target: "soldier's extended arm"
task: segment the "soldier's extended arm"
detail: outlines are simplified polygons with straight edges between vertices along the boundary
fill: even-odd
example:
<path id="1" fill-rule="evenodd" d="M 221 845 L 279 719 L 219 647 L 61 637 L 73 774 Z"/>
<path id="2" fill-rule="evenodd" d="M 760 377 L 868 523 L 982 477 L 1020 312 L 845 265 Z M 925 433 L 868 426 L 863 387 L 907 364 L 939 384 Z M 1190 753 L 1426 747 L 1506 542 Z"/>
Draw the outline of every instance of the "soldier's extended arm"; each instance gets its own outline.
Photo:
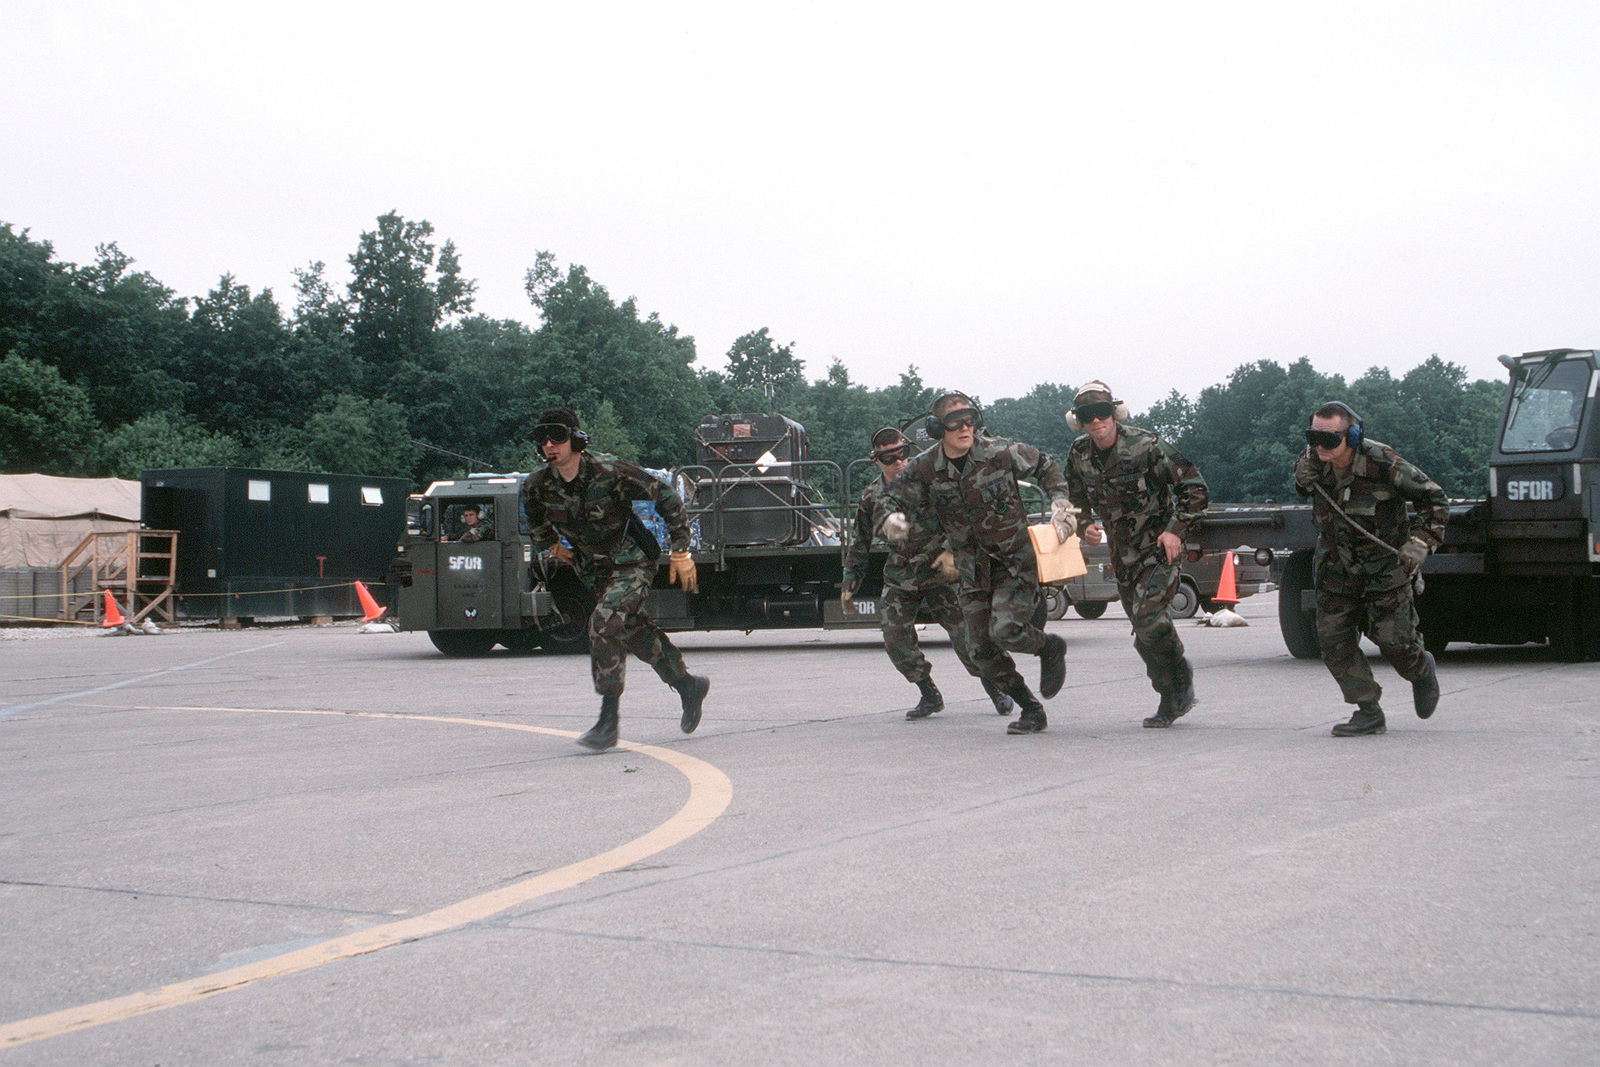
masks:
<path id="1" fill-rule="evenodd" d="M 632 463 L 617 461 L 613 467 L 621 494 L 628 500 L 647 500 L 654 504 L 669 532 L 671 553 L 683 553 L 689 551 L 690 533 L 688 512 L 682 498 L 672 486 Z"/>
<path id="2" fill-rule="evenodd" d="M 1159 465 L 1165 480 L 1174 488 L 1174 516 L 1166 530 L 1182 540 L 1203 517 L 1208 507 L 1209 495 L 1207 486 L 1198 468 L 1166 441 L 1158 438 L 1160 453 Z"/>
<path id="3" fill-rule="evenodd" d="M 875 494 L 864 489 L 859 500 L 852 528 L 852 537 L 844 555 L 841 591 L 852 597 L 857 592 L 865 572 L 874 530 L 873 514 Z"/>
<path id="4" fill-rule="evenodd" d="M 1448 498 L 1442 488 L 1412 463 L 1403 459 L 1390 470 L 1390 482 L 1401 495 L 1415 506 L 1417 521 L 1411 531 L 1411 536 L 1423 541 L 1430 552 L 1442 545 L 1449 514 Z"/>
<path id="5" fill-rule="evenodd" d="M 524 484 L 522 491 L 523 507 L 528 520 L 530 538 L 534 552 L 542 552 L 560 542 L 557 533 L 551 524 L 547 521 L 543 504 L 531 490 L 533 479 L 529 478 Z"/>

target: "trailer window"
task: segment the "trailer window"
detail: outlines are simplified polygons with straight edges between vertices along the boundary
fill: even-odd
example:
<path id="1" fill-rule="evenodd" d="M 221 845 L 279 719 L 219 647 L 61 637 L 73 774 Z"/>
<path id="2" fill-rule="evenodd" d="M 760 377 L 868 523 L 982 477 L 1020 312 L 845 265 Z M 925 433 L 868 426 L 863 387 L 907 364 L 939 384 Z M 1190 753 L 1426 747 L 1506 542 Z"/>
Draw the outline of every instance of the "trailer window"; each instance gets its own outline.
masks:
<path id="1" fill-rule="evenodd" d="M 381 506 L 383 503 L 383 496 L 381 487 L 369 486 L 363 486 L 361 490 L 362 504 L 369 506 Z"/>
<path id="2" fill-rule="evenodd" d="M 309 483 L 307 487 L 308 491 L 308 503 L 328 504 L 330 501 L 329 484 Z"/>
<path id="3" fill-rule="evenodd" d="M 271 501 L 271 482 L 267 480 L 249 480 L 247 484 L 247 499 L 251 501 Z"/>
<path id="4" fill-rule="evenodd" d="M 1501 444 L 1502 452 L 1546 452 L 1571 450 L 1577 444 L 1590 380 L 1590 367 L 1586 360 L 1567 360 L 1552 364 L 1537 364 L 1528 368 L 1528 376 L 1514 387 L 1509 415 Z"/>

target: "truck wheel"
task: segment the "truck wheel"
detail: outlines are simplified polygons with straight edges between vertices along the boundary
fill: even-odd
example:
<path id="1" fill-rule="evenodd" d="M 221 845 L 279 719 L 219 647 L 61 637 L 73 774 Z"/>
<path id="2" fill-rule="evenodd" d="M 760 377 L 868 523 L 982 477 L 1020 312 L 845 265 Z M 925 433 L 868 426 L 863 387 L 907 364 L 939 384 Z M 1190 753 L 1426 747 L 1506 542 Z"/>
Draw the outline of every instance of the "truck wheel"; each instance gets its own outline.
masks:
<path id="1" fill-rule="evenodd" d="M 1043 592 L 1046 605 L 1046 614 L 1050 620 L 1059 620 L 1064 618 L 1071 604 L 1070 600 L 1062 590 L 1052 587 L 1044 587 Z"/>
<path id="2" fill-rule="evenodd" d="M 548 586 L 557 608 L 564 618 L 563 622 L 539 630 L 539 644 L 545 651 L 555 654 L 585 654 L 589 652 L 588 623 L 597 601 L 591 590 L 570 571 L 563 568 L 550 581 Z"/>
<path id="3" fill-rule="evenodd" d="M 1299 549 L 1293 553 L 1285 566 L 1279 594 L 1279 614 L 1280 630 L 1287 648 L 1293 657 L 1303 659 L 1319 658 L 1321 654 L 1314 611 L 1308 612 L 1301 609 L 1301 592 L 1313 588 L 1313 549 Z"/>
<path id="4" fill-rule="evenodd" d="M 540 635 L 538 631 L 530 630 L 506 630 L 499 633 L 499 643 L 512 653 L 521 654 L 531 653 L 540 643 Z"/>
<path id="5" fill-rule="evenodd" d="M 1170 616 L 1176 619 L 1189 619 L 1195 615 L 1200 605 L 1200 599 L 1197 587 L 1187 576 L 1182 576 L 1167 610 Z"/>
<path id="6" fill-rule="evenodd" d="M 475 657 L 487 654 L 497 642 L 499 635 L 498 631 L 480 630 L 433 630 L 428 632 L 430 640 L 441 653 L 453 657 Z"/>
<path id="7" fill-rule="evenodd" d="M 1105 612 L 1107 608 L 1107 601 L 1075 601 L 1072 608 L 1083 618 L 1091 620 L 1100 618 Z"/>

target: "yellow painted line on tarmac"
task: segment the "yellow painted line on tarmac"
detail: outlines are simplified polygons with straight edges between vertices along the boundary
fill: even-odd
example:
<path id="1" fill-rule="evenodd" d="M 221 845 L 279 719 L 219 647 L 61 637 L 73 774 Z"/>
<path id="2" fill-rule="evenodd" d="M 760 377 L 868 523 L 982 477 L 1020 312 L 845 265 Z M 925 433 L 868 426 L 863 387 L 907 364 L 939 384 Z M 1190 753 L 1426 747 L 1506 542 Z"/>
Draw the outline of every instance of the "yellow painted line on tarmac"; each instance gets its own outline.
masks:
<path id="1" fill-rule="evenodd" d="M 715 821 L 732 801 L 731 780 L 709 763 L 667 748 L 620 741 L 617 746 L 662 762 L 681 772 L 689 780 L 690 796 L 677 814 L 644 835 L 601 854 L 408 919 L 382 925 L 243 966 L 150 990 L 0 1025 L 0 1049 L 99 1026 L 233 991 L 263 980 L 283 976 L 452 930 L 639 862 L 684 841 Z M 385 718 L 508 729 L 570 739 L 578 737 L 575 732 L 473 719 L 369 712 L 319 711 L 248 708 L 177 708 L 160 710 L 231 712 Z"/>

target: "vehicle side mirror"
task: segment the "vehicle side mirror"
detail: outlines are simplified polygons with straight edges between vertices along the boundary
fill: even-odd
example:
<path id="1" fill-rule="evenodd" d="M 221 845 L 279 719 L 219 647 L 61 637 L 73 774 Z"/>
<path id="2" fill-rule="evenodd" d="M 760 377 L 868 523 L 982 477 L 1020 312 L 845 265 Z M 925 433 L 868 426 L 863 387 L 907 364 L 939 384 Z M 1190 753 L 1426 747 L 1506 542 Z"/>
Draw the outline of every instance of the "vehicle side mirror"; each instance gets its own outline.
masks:
<path id="1" fill-rule="evenodd" d="M 429 503 L 421 507 L 419 515 L 419 523 L 421 535 L 425 540 L 432 540 L 434 536 L 434 522 L 435 512 L 433 504 Z"/>

